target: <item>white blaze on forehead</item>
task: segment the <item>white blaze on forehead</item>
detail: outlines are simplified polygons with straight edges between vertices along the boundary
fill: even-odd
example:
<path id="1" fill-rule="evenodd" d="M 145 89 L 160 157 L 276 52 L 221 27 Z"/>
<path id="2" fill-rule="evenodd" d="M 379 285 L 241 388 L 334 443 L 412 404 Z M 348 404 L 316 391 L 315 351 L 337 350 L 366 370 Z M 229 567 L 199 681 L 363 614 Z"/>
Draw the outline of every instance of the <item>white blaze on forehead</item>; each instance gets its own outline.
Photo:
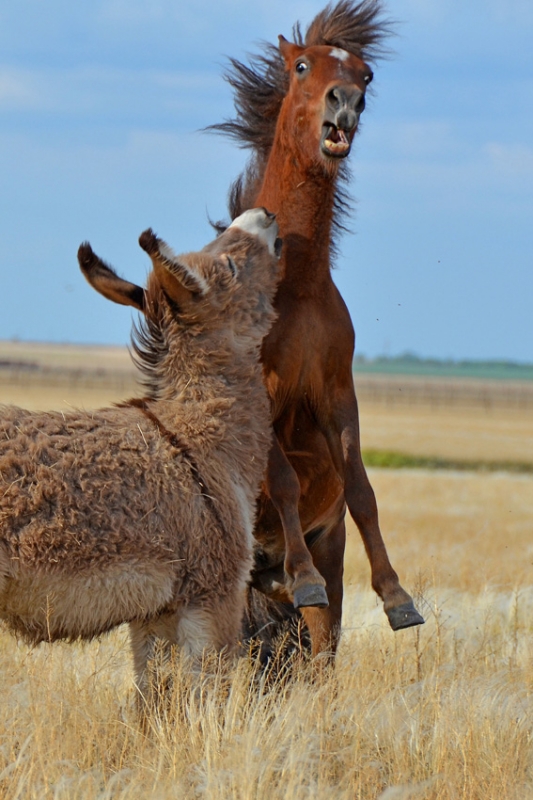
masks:
<path id="1" fill-rule="evenodd" d="M 263 208 L 255 208 L 246 211 L 234 220 L 229 227 L 234 227 L 252 235 L 259 237 L 264 244 L 266 244 L 271 254 L 275 256 L 275 242 L 278 235 L 278 226 L 273 217 L 268 215 Z"/>
<path id="2" fill-rule="evenodd" d="M 347 61 L 349 58 L 349 53 L 346 51 L 340 48 L 333 48 L 330 53 L 330 56 L 338 59 L 341 61 Z"/>

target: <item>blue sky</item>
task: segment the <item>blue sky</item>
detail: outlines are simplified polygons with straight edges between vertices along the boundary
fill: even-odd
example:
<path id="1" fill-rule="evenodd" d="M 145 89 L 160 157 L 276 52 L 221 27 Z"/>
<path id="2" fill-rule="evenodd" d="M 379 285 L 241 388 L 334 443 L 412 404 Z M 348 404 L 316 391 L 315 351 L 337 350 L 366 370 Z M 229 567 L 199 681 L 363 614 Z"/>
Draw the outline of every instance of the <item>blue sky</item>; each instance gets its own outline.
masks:
<path id="1" fill-rule="evenodd" d="M 127 277 L 142 284 L 149 263 L 137 244 L 138 234 L 150 225 L 180 252 L 202 247 L 212 236 L 207 218 L 225 218 L 227 188 L 246 161 L 246 153 L 220 137 L 199 133 L 199 128 L 232 115 L 232 95 L 221 77 L 225 54 L 242 58 L 263 39 L 274 41 L 280 32 L 289 38 L 293 21 L 309 22 L 325 3 L 312 0 L 223 0 L 188 3 L 166 0 L 96 0 L 83 4 L 53 0 L 0 0 L 0 273 L 2 280 L 0 339 L 128 343 L 132 313 L 104 301 L 82 280 L 75 255 L 80 242 L 89 239 L 95 250 Z M 395 56 L 376 67 L 374 89 L 351 159 L 356 207 L 351 234 L 344 236 L 334 276 L 350 308 L 357 334 L 357 351 L 370 356 L 411 351 L 428 357 L 533 359 L 533 2 L 527 0 L 389 0 L 389 15 L 400 21 L 393 44 Z"/>

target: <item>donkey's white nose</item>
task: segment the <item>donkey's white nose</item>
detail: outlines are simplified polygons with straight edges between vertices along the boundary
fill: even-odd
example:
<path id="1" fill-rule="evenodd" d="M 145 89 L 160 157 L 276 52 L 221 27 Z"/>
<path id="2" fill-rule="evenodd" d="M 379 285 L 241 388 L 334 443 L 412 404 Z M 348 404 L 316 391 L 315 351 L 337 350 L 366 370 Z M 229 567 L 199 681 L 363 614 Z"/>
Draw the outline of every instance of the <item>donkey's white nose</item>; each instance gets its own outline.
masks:
<path id="1" fill-rule="evenodd" d="M 275 220 L 275 215 L 262 208 L 254 208 L 246 211 L 234 220 L 229 227 L 235 227 L 248 233 L 259 237 L 267 246 L 271 254 L 275 256 L 275 244 L 278 234 L 278 226 Z"/>

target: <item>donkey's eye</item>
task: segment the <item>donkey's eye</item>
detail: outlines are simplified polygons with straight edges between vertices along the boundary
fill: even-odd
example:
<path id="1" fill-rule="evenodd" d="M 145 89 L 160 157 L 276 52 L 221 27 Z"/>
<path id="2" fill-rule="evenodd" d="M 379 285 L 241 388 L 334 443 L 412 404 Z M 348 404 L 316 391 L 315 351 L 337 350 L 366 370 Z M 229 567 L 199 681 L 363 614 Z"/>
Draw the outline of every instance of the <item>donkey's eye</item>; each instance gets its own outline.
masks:
<path id="1" fill-rule="evenodd" d="M 227 265 L 233 276 L 233 277 L 237 277 L 238 270 L 237 266 L 234 260 L 228 255 L 227 254 L 226 261 Z"/>
<path id="2" fill-rule="evenodd" d="M 308 64 L 304 61 L 298 61 L 295 66 L 295 69 L 297 73 L 302 74 L 309 69 L 309 68 Z"/>

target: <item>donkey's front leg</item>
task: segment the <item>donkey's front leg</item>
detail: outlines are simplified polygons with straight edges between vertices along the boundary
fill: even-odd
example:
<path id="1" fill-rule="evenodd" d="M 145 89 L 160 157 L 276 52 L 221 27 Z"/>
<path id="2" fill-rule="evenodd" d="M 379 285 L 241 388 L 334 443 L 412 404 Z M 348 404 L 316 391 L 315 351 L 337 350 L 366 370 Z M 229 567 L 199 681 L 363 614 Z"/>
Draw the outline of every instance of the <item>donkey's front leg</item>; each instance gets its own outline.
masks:
<path id="1" fill-rule="evenodd" d="M 300 493 L 300 484 L 296 473 L 283 451 L 275 434 L 269 456 L 265 491 L 278 512 L 283 528 L 285 543 L 285 553 L 284 568 L 287 579 L 288 588 L 293 596 L 293 603 L 296 608 L 307 607 L 316 607 L 323 608 L 328 606 L 328 598 L 325 587 L 325 580 L 315 566 L 305 541 L 301 525 L 298 508 Z"/>
<path id="2" fill-rule="evenodd" d="M 179 618 L 175 613 L 167 613 L 149 621 L 132 621 L 129 625 L 136 688 L 137 692 L 136 702 L 142 723 L 146 723 L 147 715 L 162 710 L 161 703 L 164 697 L 168 696 L 171 683 L 167 677 L 163 677 L 160 668 L 162 663 L 170 661 L 172 645 L 177 643 L 177 629 Z"/>
<path id="3" fill-rule="evenodd" d="M 154 696 L 153 677 L 150 677 L 148 664 L 154 653 L 156 638 L 148 622 L 134 621 L 129 624 L 130 634 L 130 641 L 133 659 L 136 693 L 136 706 L 142 721 L 146 722 L 146 714 L 154 709 Z"/>

